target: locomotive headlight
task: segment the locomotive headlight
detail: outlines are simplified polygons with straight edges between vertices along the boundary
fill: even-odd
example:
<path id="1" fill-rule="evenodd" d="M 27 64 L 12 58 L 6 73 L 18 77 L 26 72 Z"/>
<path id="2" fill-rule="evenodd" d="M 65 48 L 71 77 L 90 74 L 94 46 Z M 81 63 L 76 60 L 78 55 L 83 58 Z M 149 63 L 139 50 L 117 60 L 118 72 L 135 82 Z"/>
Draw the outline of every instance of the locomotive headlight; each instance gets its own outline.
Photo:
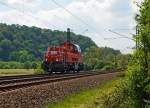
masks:
<path id="1" fill-rule="evenodd" d="M 55 60 L 58 61 L 58 58 Z"/>
<path id="2" fill-rule="evenodd" d="M 47 57 L 46 60 L 47 62 Z"/>

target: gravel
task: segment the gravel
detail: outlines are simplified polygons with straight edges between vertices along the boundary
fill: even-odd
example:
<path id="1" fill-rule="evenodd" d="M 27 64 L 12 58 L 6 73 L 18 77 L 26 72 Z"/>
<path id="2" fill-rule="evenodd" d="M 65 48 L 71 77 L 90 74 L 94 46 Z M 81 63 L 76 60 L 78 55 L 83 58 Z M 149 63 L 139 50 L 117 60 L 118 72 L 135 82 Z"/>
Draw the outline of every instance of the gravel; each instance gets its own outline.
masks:
<path id="1" fill-rule="evenodd" d="M 55 82 L 48 83 L 34 86 L 23 88 L 18 89 L 1 93 L 0 94 L 0 108 L 40 108 L 48 102 L 52 102 L 62 98 L 67 95 L 71 93 L 74 93 L 86 88 L 91 88 L 103 82 L 103 81 L 115 78 L 116 74 L 117 73 L 110 73 L 108 74 L 104 74 L 92 76 L 85 77 L 68 80 Z"/>

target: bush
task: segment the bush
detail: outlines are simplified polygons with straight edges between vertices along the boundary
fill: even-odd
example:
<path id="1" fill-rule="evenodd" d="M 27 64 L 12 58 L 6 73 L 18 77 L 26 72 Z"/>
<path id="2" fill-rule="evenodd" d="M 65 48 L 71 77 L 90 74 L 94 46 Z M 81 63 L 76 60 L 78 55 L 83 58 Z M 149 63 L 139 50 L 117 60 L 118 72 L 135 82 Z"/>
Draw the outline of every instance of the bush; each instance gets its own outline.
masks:
<path id="1" fill-rule="evenodd" d="M 34 61 L 32 62 L 28 61 L 23 63 L 12 61 L 7 62 L 1 61 L 0 62 L 0 69 L 37 69 L 35 68 L 39 67 L 40 64 L 42 64 L 38 61 Z"/>
<path id="2" fill-rule="evenodd" d="M 94 68 L 92 66 L 88 64 L 84 64 L 84 70 L 92 70 Z"/>
<path id="3" fill-rule="evenodd" d="M 113 65 L 109 64 L 105 65 L 101 70 L 109 70 L 113 69 Z"/>
<path id="4" fill-rule="evenodd" d="M 34 70 L 35 74 L 43 74 L 44 72 L 45 71 L 41 68 L 37 68 L 35 69 Z"/>
<path id="5" fill-rule="evenodd" d="M 38 63 L 34 62 L 32 62 L 31 65 L 33 69 L 36 69 L 38 67 Z"/>
<path id="6" fill-rule="evenodd" d="M 105 65 L 105 63 L 104 62 L 101 62 L 97 63 L 94 67 L 94 69 L 102 69 Z"/>
<path id="7" fill-rule="evenodd" d="M 116 75 L 119 77 L 125 77 L 125 72 L 121 72 Z"/>
<path id="8" fill-rule="evenodd" d="M 100 108 L 102 107 L 103 108 L 137 108 L 137 104 L 135 100 L 131 97 L 130 84 L 129 84 L 127 79 L 123 78 L 123 79 L 117 81 L 111 89 L 109 88 L 107 92 L 107 89 L 104 93 L 103 91 L 102 97 L 103 96 L 101 100 L 99 101 L 101 101 Z"/>
<path id="9" fill-rule="evenodd" d="M 13 61 L 7 62 L 0 61 L 0 69 L 10 69 L 23 68 L 23 64 L 18 62 Z"/>
<path id="10" fill-rule="evenodd" d="M 24 63 L 24 68 L 28 69 L 32 68 L 31 62 L 28 61 Z"/>

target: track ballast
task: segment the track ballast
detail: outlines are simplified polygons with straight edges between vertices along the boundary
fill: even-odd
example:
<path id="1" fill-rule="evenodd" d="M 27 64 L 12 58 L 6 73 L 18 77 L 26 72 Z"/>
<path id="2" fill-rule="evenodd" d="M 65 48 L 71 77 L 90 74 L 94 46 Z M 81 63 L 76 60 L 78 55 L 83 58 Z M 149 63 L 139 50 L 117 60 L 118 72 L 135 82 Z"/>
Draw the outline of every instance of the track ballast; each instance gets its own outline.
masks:
<path id="1" fill-rule="evenodd" d="M 28 75 L 16 76 L 0 77 L 0 93 L 3 92 L 5 92 L 17 89 L 24 88 L 36 85 L 48 83 L 60 81 L 73 79 L 78 78 L 91 76 L 103 74 L 108 74 L 113 72 L 117 72 L 113 70 L 110 71 L 97 72 L 95 71 L 89 72 L 85 71 L 80 73 L 64 74 L 55 74 L 49 75 L 45 74 L 33 75 Z"/>

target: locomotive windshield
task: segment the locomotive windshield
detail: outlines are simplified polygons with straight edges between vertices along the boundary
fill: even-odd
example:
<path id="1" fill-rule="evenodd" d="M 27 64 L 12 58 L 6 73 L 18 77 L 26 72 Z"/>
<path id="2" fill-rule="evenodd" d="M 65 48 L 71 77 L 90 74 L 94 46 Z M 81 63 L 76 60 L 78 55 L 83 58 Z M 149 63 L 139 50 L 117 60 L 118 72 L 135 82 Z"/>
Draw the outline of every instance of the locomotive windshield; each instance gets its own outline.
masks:
<path id="1" fill-rule="evenodd" d="M 81 49 L 79 45 L 75 44 L 74 44 L 77 49 L 78 52 L 81 52 Z"/>

